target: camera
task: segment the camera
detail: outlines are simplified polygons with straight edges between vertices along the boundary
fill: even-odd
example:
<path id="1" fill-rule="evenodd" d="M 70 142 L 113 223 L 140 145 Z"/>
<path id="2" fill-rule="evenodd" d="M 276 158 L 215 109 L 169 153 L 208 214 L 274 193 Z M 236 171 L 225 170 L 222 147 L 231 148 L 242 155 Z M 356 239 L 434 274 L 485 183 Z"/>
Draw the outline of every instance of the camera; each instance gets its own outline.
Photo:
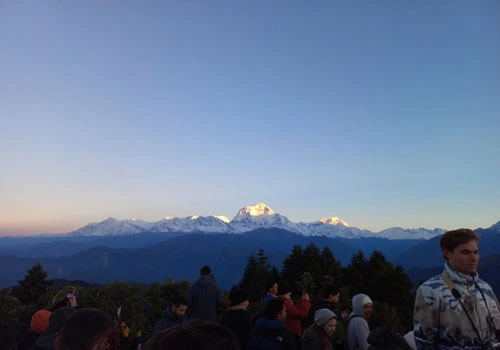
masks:
<path id="1" fill-rule="evenodd" d="M 73 292 L 72 291 L 68 291 L 66 296 L 68 299 L 73 297 Z"/>

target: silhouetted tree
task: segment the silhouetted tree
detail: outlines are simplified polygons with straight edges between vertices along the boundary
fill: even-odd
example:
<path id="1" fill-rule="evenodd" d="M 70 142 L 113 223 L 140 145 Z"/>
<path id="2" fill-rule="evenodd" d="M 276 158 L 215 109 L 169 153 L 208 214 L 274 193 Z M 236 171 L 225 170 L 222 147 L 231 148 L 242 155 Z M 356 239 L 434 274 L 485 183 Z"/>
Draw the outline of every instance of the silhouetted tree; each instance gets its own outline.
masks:
<path id="1" fill-rule="evenodd" d="M 276 268 L 271 265 L 262 247 L 258 252 L 256 257 L 253 253 L 250 255 L 247 262 L 242 279 L 238 285 L 241 290 L 246 292 L 250 302 L 262 300 L 265 293 L 265 286 L 267 281 L 272 280 L 278 280 L 278 272 Z"/>
<path id="2" fill-rule="evenodd" d="M 36 263 L 32 268 L 28 270 L 24 279 L 18 281 L 18 286 L 15 286 L 12 291 L 12 295 L 16 297 L 23 305 L 33 305 L 39 308 L 44 307 L 47 301 L 46 294 L 50 291 L 53 286 L 53 282 L 47 279 L 47 272 L 45 271 L 40 263 Z"/>
<path id="3" fill-rule="evenodd" d="M 292 288 L 292 293 L 297 295 L 301 291 L 297 285 L 302 279 L 302 277 L 305 272 L 309 272 L 305 261 L 302 247 L 299 245 L 295 245 L 292 249 L 292 253 L 286 257 L 283 263 L 283 268 L 281 274 L 282 279 L 290 284 Z"/>
<path id="4" fill-rule="evenodd" d="M 366 293 L 366 284 L 369 278 L 368 264 L 363 252 L 360 250 L 355 254 L 351 257 L 351 262 L 343 271 L 343 279 L 342 284 L 348 287 L 350 291 L 352 296 L 359 293 Z"/>

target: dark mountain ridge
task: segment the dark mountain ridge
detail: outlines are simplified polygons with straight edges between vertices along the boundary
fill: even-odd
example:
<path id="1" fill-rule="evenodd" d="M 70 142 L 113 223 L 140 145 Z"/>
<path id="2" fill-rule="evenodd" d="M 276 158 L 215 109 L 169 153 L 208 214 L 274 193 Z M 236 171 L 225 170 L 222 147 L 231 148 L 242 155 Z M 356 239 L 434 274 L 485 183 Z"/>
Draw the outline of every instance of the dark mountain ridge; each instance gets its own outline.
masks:
<path id="1" fill-rule="evenodd" d="M 147 283 L 172 278 L 176 280 L 194 280 L 198 277 L 200 266 L 210 265 L 222 287 L 228 289 L 234 284 L 240 281 L 249 256 L 258 252 L 261 247 L 272 264 L 281 269 L 284 258 L 290 254 L 294 245 L 306 246 L 313 242 L 318 248 L 329 247 L 338 261 L 344 266 L 350 263 L 352 255 L 361 249 L 367 258 L 375 249 L 385 255 L 388 261 L 401 266 L 410 273 L 414 282 L 429 276 L 437 268 L 441 269 L 443 264 L 439 243 L 440 236 L 429 240 L 391 240 L 384 238 L 346 238 L 319 236 L 305 236 L 280 229 L 267 229 L 263 228 L 242 234 L 187 234 L 143 233 L 135 235 L 106 237 L 81 237 L 63 238 L 45 237 L 40 241 L 28 240 L 32 246 L 19 256 L 6 255 L 6 249 L 0 257 L 0 287 L 15 285 L 36 262 L 42 263 L 50 278 L 63 278 L 67 280 L 81 280 L 93 283 L 105 284 L 115 281 L 130 281 Z M 500 251 L 499 231 L 480 228 L 481 236 L 481 256 L 485 258 Z M 485 267 L 481 266 L 489 274 L 488 259 Z M 429 267 L 429 271 L 421 270 Z"/>

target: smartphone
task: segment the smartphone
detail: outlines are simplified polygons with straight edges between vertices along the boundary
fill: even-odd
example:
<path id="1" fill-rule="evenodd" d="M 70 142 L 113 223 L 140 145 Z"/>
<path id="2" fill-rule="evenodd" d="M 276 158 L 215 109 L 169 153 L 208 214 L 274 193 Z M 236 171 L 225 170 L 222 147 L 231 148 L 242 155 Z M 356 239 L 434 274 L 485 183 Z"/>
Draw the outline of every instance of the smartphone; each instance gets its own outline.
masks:
<path id="1" fill-rule="evenodd" d="M 68 292 L 67 293 L 67 298 L 72 298 L 73 297 L 73 293 L 74 292 L 70 291 Z"/>

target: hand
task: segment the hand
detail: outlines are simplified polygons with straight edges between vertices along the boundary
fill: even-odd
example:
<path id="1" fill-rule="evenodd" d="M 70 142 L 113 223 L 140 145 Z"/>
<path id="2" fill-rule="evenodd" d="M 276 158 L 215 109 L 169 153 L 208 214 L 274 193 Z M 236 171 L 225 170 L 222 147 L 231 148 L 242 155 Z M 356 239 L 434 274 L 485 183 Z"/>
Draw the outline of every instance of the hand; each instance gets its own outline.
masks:
<path id="1" fill-rule="evenodd" d="M 69 306 L 72 307 L 77 307 L 76 295 L 76 291 L 74 288 L 73 292 L 73 296 L 70 298 L 68 298 L 69 302 Z"/>
<path id="2" fill-rule="evenodd" d="M 304 291 L 302 295 L 302 299 L 310 300 L 309 294 L 305 291 Z"/>

